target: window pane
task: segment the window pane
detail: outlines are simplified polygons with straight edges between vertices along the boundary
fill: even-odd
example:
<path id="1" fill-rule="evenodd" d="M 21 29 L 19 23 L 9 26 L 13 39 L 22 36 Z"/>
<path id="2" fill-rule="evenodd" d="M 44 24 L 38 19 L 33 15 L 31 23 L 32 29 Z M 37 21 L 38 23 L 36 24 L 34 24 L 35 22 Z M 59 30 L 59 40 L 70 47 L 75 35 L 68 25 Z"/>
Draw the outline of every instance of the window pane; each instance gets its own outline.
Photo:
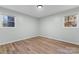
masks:
<path id="1" fill-rule="evenodd" d="M 8 22 L 14 22 L 14 17 L 10 16 L 6 16 L 8 17 Z"/>
<path id="2" fill-rule="evenodd" d="M 3 27 L 8 27 L 8 17 L 7 16 L 3 16 Z"/>
<path id="3" fill-rule="evenodd" d="M 14 22 L 8 22 L 8 27 L 14 27 L 15 26 Z"/>

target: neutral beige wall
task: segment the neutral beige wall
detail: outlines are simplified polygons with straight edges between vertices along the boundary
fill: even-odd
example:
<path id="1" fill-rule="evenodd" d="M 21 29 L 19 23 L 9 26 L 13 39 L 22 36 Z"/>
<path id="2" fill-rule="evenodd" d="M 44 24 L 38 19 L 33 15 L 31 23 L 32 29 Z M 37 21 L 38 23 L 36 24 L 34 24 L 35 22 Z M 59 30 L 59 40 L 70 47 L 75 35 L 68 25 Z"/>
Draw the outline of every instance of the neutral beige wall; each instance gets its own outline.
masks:
<path id="1" fill-rule="evenodd" d="M 52 38 L 54 38 L 58 40 L 69 42 L 76 44 L 79 44 L 79 28 L 64 28 L 64 23 L 63 25 L 64 17 L 65 16 L 75 14 L 77 14 L 78 16 L 78 18 L 79 18 L 79 8 L 75 8 L 77 9 L 74 9 L 63 12 L 53 15 L 50 16 L 45 18 L 41 19 L 40 23 L 42 24 L 40 24 L 41 30 L 40 35 L 43 36 L 50 38 L 54 39 Z M 78 20 L 78 24 L 79 23 L 79 19 Z"/>
<path id="2" fill-rule="evenodd" d="M 38 22 L 37 19 L 31 17 L 20 13 L 18 13 L 14 11 L 8 10 L 9 9 L 0 8 L 0 15 L 10 15 L 15 16 L 16 20 L 16 27 L 10 28 L 0 28 L 0 44 L 4 44 L 8 42 L 11 42 L 20 40 L 26 38 L 35 37 L 33 36 L 38 36 L 38 24 L 37 26 Z"/>

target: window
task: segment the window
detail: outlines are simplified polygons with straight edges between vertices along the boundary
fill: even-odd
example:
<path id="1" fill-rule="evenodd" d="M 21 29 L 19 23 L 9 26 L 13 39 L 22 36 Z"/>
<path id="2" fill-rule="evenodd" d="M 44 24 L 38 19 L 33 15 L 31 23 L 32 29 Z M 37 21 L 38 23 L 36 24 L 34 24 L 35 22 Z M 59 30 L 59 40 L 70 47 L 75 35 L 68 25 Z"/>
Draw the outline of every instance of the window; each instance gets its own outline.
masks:
<path id="1" fill-rule="evenodd" d="M 13 16 L 3 16 L 3 27 L 15 27 L 15 20 Z"/>

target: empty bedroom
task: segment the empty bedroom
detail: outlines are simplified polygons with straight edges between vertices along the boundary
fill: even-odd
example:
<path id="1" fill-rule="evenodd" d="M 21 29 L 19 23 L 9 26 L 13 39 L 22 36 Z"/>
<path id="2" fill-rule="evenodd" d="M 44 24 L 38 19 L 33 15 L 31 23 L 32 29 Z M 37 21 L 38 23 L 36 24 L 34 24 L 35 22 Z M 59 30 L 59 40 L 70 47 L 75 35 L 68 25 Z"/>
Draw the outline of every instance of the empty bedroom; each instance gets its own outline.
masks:
<path id="1" fill-rule="evenodd" d="M 79 5 L 0 5 L 0 54 L 78 54 L 79 52 Z"/>

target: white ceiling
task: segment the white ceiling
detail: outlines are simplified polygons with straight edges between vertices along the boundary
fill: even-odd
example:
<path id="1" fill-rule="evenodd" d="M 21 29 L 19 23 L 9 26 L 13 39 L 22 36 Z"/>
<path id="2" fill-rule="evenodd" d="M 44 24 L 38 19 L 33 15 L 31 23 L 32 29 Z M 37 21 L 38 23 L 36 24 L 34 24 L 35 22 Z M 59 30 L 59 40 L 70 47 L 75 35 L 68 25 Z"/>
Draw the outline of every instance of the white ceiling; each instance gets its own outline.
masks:
<path id="1" fill-rule="evenodd" d="M 53 14 L 57 13 L 71 9 L 79 7 L 78 5 L 44 5 L 44 7 L 40 9 L 37 8 L 36 5 L 2 5 L 1 7 L 7 8 L 18 12 L 23 13 L 30 16 L 39 18 L 44 17 L 49 15 L 53 15 Z"/>

